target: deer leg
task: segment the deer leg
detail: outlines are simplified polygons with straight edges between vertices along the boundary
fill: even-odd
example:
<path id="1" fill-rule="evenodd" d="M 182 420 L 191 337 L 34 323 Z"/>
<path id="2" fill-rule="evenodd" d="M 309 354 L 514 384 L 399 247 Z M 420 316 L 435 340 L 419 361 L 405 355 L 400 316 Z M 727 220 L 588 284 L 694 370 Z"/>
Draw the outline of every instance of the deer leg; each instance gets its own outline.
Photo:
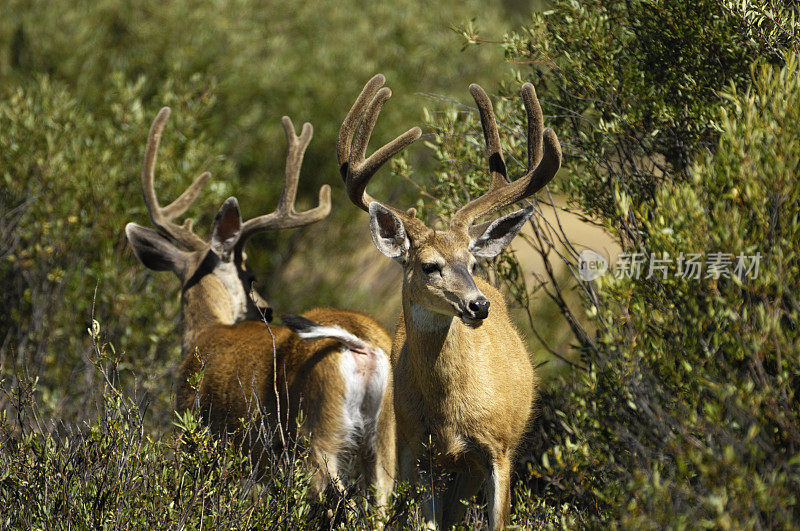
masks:
<path id="1" fill-rule="evenodd" d="M 374 487 L 374 496 L 376 505 L 383 508 L 388 500 L 393 486 L 394 476 L 394 457 L 393 452 L 387 452 L 380 443 L 374 441 L 370 443 L 365 443 L 359 449 L 359 464 L 366 492 L 369 493 L 370 487 Z M 393 443 L 390 448 L 394 450 Z"/>
<path id="2" fill-rule="evenodd" d="M 457 475 L 443 469 L 436 462 L 425 458 L 430 455 L 428 450 L 422 457 L 418 474 L 423 493 L 423 501 L 422 506 L 426 529 L 442 529 L 443 517 L 447 511 L 447 494 L 453 490 Z"/>
<path id="3" fill-rule="evenodd" d="M 399 480 L 411 483 L 416 483 L 419 479 L 416 467 L 416 458 L 409 445 L 401 444 L 399 436 L 397 443 L 398 468 Z"/>
<path id="4" fill-rule="evenodd" d="M 365 493 L 369 493 L 370 486 L 375 485 L 378 475 L 377 465 L 378 460 L 374 443 L 364 441 L 358 448 L 358 463 L 362 478 Z"/>
<path id="5" fill-rule="evenodd" d="M 384 515 L 394 484 L 396 473 L 396 458 L 394 452 L 394 443 L 387 448 L 384 448 L 379 444 L 377 455 L 375 455 L 371 464 L 372 473 L 370 481 L 367 485 L 374 485 L 374 490 L 375 502 L 379 509 L 381 515 Z M 365 473 L 365 480 L 368 476 Z"/>
<path id="6" fill-rule="evenodd" d="M 425 524 L 424 528 L 427 530 L 434 530 L 438 527 L 441 528 L 442 517 L 443 513 L 443 501 L 442 490 L 447 489 L 444 484 L 447 480 L 436 475 L 432 472 L 425 476 L 422 483 L 423 485 L 424 499 L 422 507 L 425 520 Z"/>
<path id="7" fill-rule="evenodd" d="M 489 514 L 489 529 L 494 530 L 499 530 L 510 524 L 510 482 L 511 460 L 509 452 L 505 452 L 493 458 L 487 486 L 487 511 Z"/>
<path id="8" fill-rule="evenodd" d="M 347 518 L 346 511 L 357 512 L 358 507 L 355 501 L 349 494 L 340 476 L 339 463 L 337 454 L 330 452 L 312 450 L 316 470 L 313 477 L 313 486 L 317 495 L 327 495 L 324 506 L 328 507 L 325 513 L 325 527 L 334 528 Z"/>
<path id="9" fill-rule="evenodd" d="M 384 516 L 397 474 L 397 455 L 396 434 L 393 411 L 390 401 L 384 400 L 384 405 L 379 415 L 376 430 L 376 435 L 372 440 L 369 449 L 373 457 L 370 463 L 371 469 L 369 473 L 365 472 L 364 476 L 367 486 L 374 485 L 375 491 L 375 501 L 381 515 Z M 368 461 L 365 457 L 364 462 Z"/>
<path id="10" fill-rule="evenodd" d="M 485 471 L 474 469 L 463 472 L 457 473 L 443 496 L 442 505 L 443 514 L 442 517 L 442 529 L 448 529 L 452 526 L 463 520 L 468 504 L 461 501 L 471 499 L 479 490 L 486 477 Z"/>
<path id="11" fill-rule="evenodd" d="M 322 450 L 318 448 L 312 448 L 312 454 L 315 467 L 313 478 L 313 487 L 317 494 L 322 495 L 329 487 L 340 493 L 344 490 L 338 472 L 338 458 L 336 454 Z"/>

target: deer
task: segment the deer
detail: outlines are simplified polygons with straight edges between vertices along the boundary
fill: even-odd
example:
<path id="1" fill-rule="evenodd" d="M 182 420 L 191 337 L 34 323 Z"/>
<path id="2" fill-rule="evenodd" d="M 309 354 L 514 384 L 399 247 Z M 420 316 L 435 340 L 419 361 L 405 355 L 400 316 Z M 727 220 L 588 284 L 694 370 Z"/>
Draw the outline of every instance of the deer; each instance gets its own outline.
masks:
<path id="1" fill-rule="evenodd" d="M 241 443 L 259 460 L 270 447 L 287 444 L 281 428 L 310 440 L 310 459 L 313 469 L 313 490 L 320 495 L 331 486 L 341 492 L 348 469 L 356 460 L 364 487 L 374 486 L 378 503 L 382 505 L 392 489 L 395 466 L 394 426 L 386 391 L 391 392 L 388 354 L 392 339 L 372 317 L 353 311 L 319 308 L 286 319 L 294 328 L 272 324 L 272 308 L 253 288 L 255 276 L 246 264 L 245 243 L 258 232 L 307 226 L 322 219 L 330 212 L 330 186 L 321 186 L 317 207 L 298 213 L 294 206 L 302 160 L 313 135 L 312 125 L 306 122 L 299 137 L 289 117 L 282 118 L 288 144 L 283 189 L 276 210 L 243 222 L 236 197 L 227 198 L 215 216 L 207 241 L 194 233 L 192 218 L 176 223 L 196 198 L 211 174 L 203 173 L 171 204 L 161 207 L 154 186 L 157 149 L 171 109 L 164 107 L 157 115 L 148 134 L 141 177 L 144 199 L 154 230 L 129 222 L 124 231 L 137 259 L 150 270 L 174 272 L 181 284 L 182 356 L 176 394 L 176 409 L 199 411 L 215 435 L 237 434 L 242 419 L 260 415 L 270 427 L 270 441 L 241 436 Z M 302 425 L 295 429 L 301 405 L 304 416 Z"/>
<path id="2" fill-rule="evenodd" d="M 364 159 L 367 145 L 380 111 L 392 93 L 379 73 L 366 84 L 342 123 L 337 144 L 338 165 L 351 202 L 369 214 L 369 227 L 376 249 L 402 266 L 402 305 L 391 349 L 394 407 L 399 475 L 402 480 L 421 481 L 423 469 L 431 472 L 431 481 L 423 482 L 427 495 L 422 507 L 427 528 L 447 528 L 463 519 L 466 507 L 460 500 L 473 498 L 485 484 L 490 529 L 501 529 L 510 524 L 510 475 L 514 454 L 530 422 L 535 407 L 537 382 L 529 354 L 518 330 L 513 324 L 501 292 L 475 274 L 477 260 L 499 255 L 533 213 L 531 205 L 480 224 L 476 220 L 532 196 L 552 179 L 561 165 L 561 147 L 553 130 L 543 128 L 543 115 L 532 84 L 522 86 L 522 97 L 527 116 L 528 166 L 524 176 L 509 182 L 491 101 L 481 86 L 470 84 L 469 90 L 478 107 L 487 151 L 490 175 L 488 192 L 465 203 L 452 217 L 446 230 L 433 230 L 417 217 L 415 209 L 402 210 L 370 197 L 365 188 L 380 166 L 422 136 L 420 128 L 412 128 Z"/>

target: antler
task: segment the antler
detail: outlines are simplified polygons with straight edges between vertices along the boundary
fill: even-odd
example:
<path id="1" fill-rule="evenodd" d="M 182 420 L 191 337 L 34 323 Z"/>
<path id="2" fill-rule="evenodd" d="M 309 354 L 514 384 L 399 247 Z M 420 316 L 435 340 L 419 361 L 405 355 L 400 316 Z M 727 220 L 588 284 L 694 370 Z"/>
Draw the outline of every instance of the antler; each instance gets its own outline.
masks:
<path id="1" fill-rule="evenodd" d="M 327 216 L 331 210 L 330 186 L 326 184 L 320 188 L 318 207 L 299 213 L 295 211 L 295 201 L 300 171 L 305 151 L 311 140 L 313 133 L 313 128 L 310 123 L 304 123 L 300 137 L 297 136 L 290 117 L 284 116 L 282 122 L 287 137 L 288 149 L 286 162 L 284 186 L 277 208 L 274 212 L 256 217 L 245 222 L 242 226 L 242 234 L 237 245 L 240 249 L 247 239 L 257 232 L 269 230 L 298 227 L 316 222 Z"/>
<path id="2" fill-rule="evenodd" d="M 374 152 L 369 158 L 365 159 L 365 154 L 370 137 L 383 105 L 391 95 L 391 90 L 385 87 L 381 88 L 385 82 L 385 77 L 381 74 L 376 74 L 365 86 L 347 115 L 340 130 L 337 145 L 337 153 L 340 172 L 344 180 L 349 198 L 356 206 L 368 212 L 370 203 L 376 200 L 364 191 L 369 181 L 381 166 L 421 136 L 421 131 L 419 127 L 412 128 Z M 388 208 L 401 215 L 405 213 L 383 203 Z"/>
<path id="3" fill-rule="evenodd" d="M 524 175 L 511 183 L 507 182 L 507 172 L 491 102 L 484 90 L 477 84 L 470 85 L 469 89 L 478 106 L 487 149 L 491 176 L 489 190 L 483 195 L 471 201 L 456 212 L 450 223 L 451 230 L 467 230 L 478 217 L 512 204 L 532 195 L 547 184 L 557 172 L 561 163 L 561 148 L 556 134 L 550 129 L 544 129 L 542 112 L 533 87 L 529 82 L 522 86 L 522 96 L 527 115 L 528 131 L 528 169 Z"/>
<path id="4" fill-rule="evenodd" d="M 201 250 L 209 245 L 192 231 L 192 219 L 186 219 L 182 225 L 175 224 L 171 221 L 184 213 L 197 197 L 203 186 L 211 177 L 210 173 L 204 172 L 174 201 L 165 207 L 160 207 L 154 188 L 154 172 L 159 144 L 167 120 L 171 111 L 169 107 L 164 107 L 159 112 L 152 124 L 149 132 L 142 172 L 142 186 L 145 203 L 154 226 L 165 235 L 169 237 L 176 243 L 184 246 L 189 250 Z"/>

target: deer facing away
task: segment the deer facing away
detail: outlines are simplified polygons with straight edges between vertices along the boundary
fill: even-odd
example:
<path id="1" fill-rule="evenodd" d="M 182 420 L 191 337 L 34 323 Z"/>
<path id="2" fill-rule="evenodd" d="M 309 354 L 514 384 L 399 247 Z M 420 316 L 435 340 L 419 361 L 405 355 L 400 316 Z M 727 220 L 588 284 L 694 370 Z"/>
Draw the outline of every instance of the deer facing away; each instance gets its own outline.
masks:
<path id="1" fill-rule="evenodd" d="M 216 434 L 234 433 L 241 426 L 240 419 L 262 411 L 275 438 L 265 442 L 242 436 L 242 441 L 259 460 L 268 446 L 281 443 L 275 425 L 279 419 L 290 433 L 295 426 L 300 402 L 306 417 L 299 435 L 310 435 L 315 490 L 320 493 L 329 486 L 340 488 L 345 465 L 354 454 L 366 485 L 374 484 L 381 502 L 390 493 L 395 466 L 393 418 L 383 403 L 390 378 L 388 356 L 391 340 L 383 328 L 367 315 L 343 310 L 314 309 L 303 315 L 326 327 L 321 331 L 300 336 L 285 326 L 267 325 L 273 311 L 252 288 L 254 276 L 245 264 L 244 244 L 256 232 L 303 226 L 324 218 L 330 212 L 330 187 L 321 187 L 318 206 L 302 213 L 295 212 L 294 203 L 303 155 L 312 135 L 311 125 L 306 123 L 299 138 L 288 116 L 282 119 L 289 145 L 284 188 L 276 211 L 242 222 L 236 198 L 227 198 L 214 219 L 209 242 L 194 234 L 190 218 L 180 225 L 172 221 L 186 211 L 211 175 L 204 173 L 182 195 L 168 206 L 160 207 L 153 185 L 158 144 L 170 111 L 164 107 L 153 122 L 147 142 L 142 173 L 142 186 L 146 205 L 156 231 L 129 222 L 125 232 L 137 258 L 151 270 L 174 272 L 181 281 L 182 356 L 177 393 L 178 410 L 199 409 Z M 197 390 L 188 383 L 202 369 L 202 379 Z"/>
<path id="2" fill-rule="evenodd" d="M 506 247 L 532 214 L 531 206 L 480 224 L 473 223 L 480 217 L 523 200 L 547 184 L 560 167 L 561 150 L 556 136 L 551 129 L 544 130 L 542 113 L 532 85 L 523 85 L 522 94 L 528 121 L 528 172 L 509 184 L 490 99 L 479 85 L 469 86 L 480 113 L 491 173 L 489 192 L 469 202 L 454 215 L 447 230 L 432 230 L 416 217 L 414 209 L 403 211 L 371 198 L 364 189 L 380 166 L 419 137 L 419 128 L 411 129 L 364 160 L 367 144 L 381 108 L 391 94 L 380 74 L 367 83 L 341 126 L 337 150 L 340 168 L 351 202 L 368 212 L 373 241 L 379 251 L 403 266 L 402 307 L 391 351 L 400 478 L 420 479 L 418 467 L 432 472 L 433 489 L 423 506 L 427 525 L 446 528 L 462 519 L 466 508 L 459 500 L 471 498 L 485 484 L 491 529 L 501 529 L 510 522 L 510 474 L 514 452 L 528 424 L 535 398 L 536 380 L 527 349 L 510 319 L 502 295 L 488 283 L 473 275 L 476 259 L 496 256 Z"/>

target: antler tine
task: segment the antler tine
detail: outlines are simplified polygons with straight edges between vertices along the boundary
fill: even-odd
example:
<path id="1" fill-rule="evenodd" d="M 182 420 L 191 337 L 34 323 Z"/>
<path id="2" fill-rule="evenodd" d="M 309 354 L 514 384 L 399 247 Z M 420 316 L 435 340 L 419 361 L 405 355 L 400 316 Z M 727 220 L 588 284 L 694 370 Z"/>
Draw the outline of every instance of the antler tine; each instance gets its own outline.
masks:
<path id="1" fill-rule="evenodd" d="M 159 112 L 151 126 L 146 147 L 142 173 L 142 186 L 145 203 L 154 226 L 160 231 L 189 250 L 201 250 L 208 244 L 192 232 L 192 219 L 186 219 L 182 225 L 178 225 L 172 222 L 173 219 L 183 214 L 194 201 L 205 184 L 211 177 L 210 173 L 204 172 L 174 201 L 165 207 L 160 207 L 154 187 L 154 175 L 158 149 L 163 131 L 171 111 L 169 107 L 164 107 Z"/>
<path id="2" fill-rule="evenodd" d="M 507 183 L 505 177 L 505 169 L 495 122 L 490 103 L 483 90 L 478 85 L 471 85 L 470 90 L 479 107 L 489 156 L 489 165 L 492 172 L 489 191 L 465 205 L 454 215 L 450 223 L 451 228 L 457 230 L 466 230 L 478 217 L 512 204 L 534 194 L 552 179 L 560 167 L 562 154 L 560 144 L 556 135 L 551 129 L 543 129 L 543 118 L 541 109 L 533 87 L 529 82 L 522 87 L 522 96 L 528 122 L 528 168 L 526 173 L 514 182 Z"/>
<path id="3" fill-rule="evenodd" d="M 490 171 L 490 191 L 506 184 L 507 180 L 507 171 L 502 151 L 499 135 L 491 101 L 485 91 L 478 84 L 470 84 L 469 90 L 475 101 L 478 108 L 486 145 Z"/>
<path id="4" fill-rule="evenodd" d="M 300 136 L 296 135 L 294 126 L 289 116 L 283 116 L 282 121 L 288 144 L 283 190 L 275 211 L 246 221 L 242 226 L 242 234 L 237 245 L 241 248 L 247 239 L 257 232 L 303 226 L 319 221 L 328 215 L 331 209 L 330 186 L 326 184 L 320 188 L 318 207 L 299 213 L 295 211 L 295 201 L 300 172 L 305 152 L 313 136 L 313 126 L 309 123 L 304 123 Z"/>
<path id="5" fill-rule="evenodd" d="M 375 173 L 390 159 L 421 136 L 421 128 L 413 127 L 387 144 L 376 150 L 369 158 L 365 159 L 366 149 L 377 119 L 384 104 L 391 96 L 391 90 L 382 86 L 386 80 L 383 75 L 377 74 L 366 84 L 347 115 L 340 130 L 337 145 L 337 154 L 340 172 L 345 182 L 348 195 L 352 202 L 363 210 L 368 211 L 370 202 L 375 201 L 366 191 L 366 186 Z M 385 206 L 397 212 L 402 212 L 386 204 Z"/>
<path id="6" fill-rule="evenodd" d="M 385 82 L 385 77 L 381 74 L 377 74 L 365 85 L 361 92 L 348 113 L 340 129 L 337 141 L 337 156 L 340 172 L 344 180 L 347 179 L 350 167 L 351 149 L 354 136 L 358 128 L 359 121 L 367 106 L 377 91 Z"/>
<path id="7" fill-rule="evenodd" d="M 296 134 L 294 126 L 291 120 L 288 116 L 283 116 L 282 121 L 287 141 L 288 148 L 285 172 L 284 187 L 279 203 L 278 210 L 282 211 L 286 210 L 291 211 L 294 205 L 301 167 L 305 152 L 313 136 L 313 127 L 309 122 L 304 123 L 299 138 Z"/>
<path id="8" fill-rule="evenodd" d="M 525 83 L 521 90 L 524 106 L 526 111 L 528 128 L 527 135 L 528 159 L 528 173 L 539 164 L 543 155 L 543 133 L 544 129 L 543 118 L 543 114 L 532 83 Z"/>

